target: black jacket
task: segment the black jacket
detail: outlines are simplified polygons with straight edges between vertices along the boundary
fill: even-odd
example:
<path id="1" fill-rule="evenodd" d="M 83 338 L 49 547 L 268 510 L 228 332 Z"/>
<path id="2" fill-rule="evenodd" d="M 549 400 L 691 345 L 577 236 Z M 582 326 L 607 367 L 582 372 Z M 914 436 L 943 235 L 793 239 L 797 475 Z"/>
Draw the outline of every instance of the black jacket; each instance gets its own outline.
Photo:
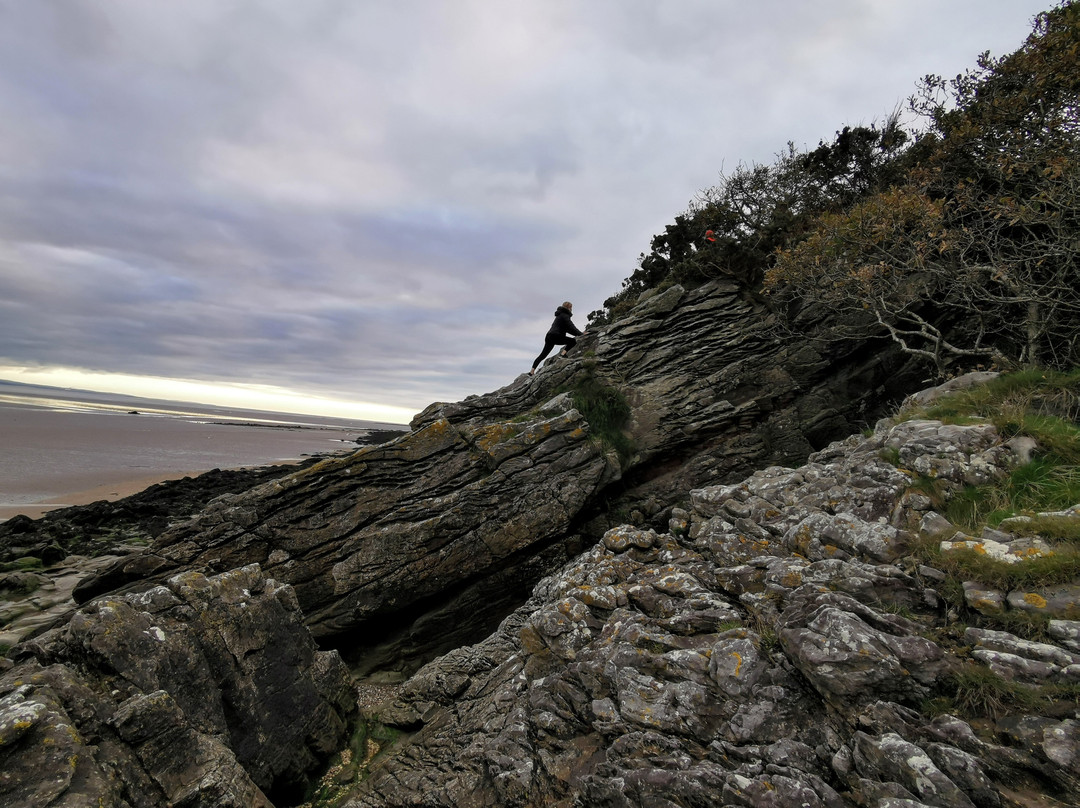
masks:
<path id="1" fill-rule="evenodd" d="M 555 312 L 555 318 L 552 325 L 549 330 L 548 335 L 564 336 L 568 333 L 576 336 L 580 336 L 582 332 L 573 324 L 571 317 L 571 312 L 563 306 L 559 306 Z"/>

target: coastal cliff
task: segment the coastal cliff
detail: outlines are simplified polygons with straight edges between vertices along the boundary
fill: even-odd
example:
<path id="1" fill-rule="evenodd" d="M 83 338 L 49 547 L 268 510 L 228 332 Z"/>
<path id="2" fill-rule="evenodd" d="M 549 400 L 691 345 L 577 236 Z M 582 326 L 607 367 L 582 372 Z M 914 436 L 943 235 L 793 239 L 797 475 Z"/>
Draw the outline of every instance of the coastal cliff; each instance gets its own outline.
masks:
<path id="1" fill-rule="evenodd" d="M 583 341 L 577 352 L 490 394 L 427 408 L 402 437 L 228 494 L 81 579 L 66 610 L 13 646 L 0 682 L 0 796 L 10 805 L 294 805 L 313 794 L 325 805 L 637 805 L 914 806 L 1021 805 L 1024 792 L 1064 805 L 1080 799 L 1080 735 L 1069 691 L 1080 668 L 1079 627 L 1068 592 L 998 592 L 1001 609 L 1041 611 L 1055 640 L 1034 640 L 960 620 L 944 574 L 915 552 L 926 541 L 983 544 L 989 537 L 963 536 L 935 509 L 968 482 L 999 477 L 1025 459 L 992 425 L 877 421 L 922 384 L 916 366 L 886 343 L 794 339 L 775 330 L 771 310 L 733 282 L 715 281 L 690 291 L 673 285 Z M 975 718 L 927 707 L 977 660 L 1001 678 L 1037 686 L 1044 705 Z M 360 705 L 354 688 L 372 682 L 401 684 L 386 702 Z M 1032 540 L 995 532 L 995 542 L 1021 557 Z M 992 594 L 989 585 L 971 596 L 971 613 Z M 934 498 L 918 489 L 922 478 L 937 480 Z"/>

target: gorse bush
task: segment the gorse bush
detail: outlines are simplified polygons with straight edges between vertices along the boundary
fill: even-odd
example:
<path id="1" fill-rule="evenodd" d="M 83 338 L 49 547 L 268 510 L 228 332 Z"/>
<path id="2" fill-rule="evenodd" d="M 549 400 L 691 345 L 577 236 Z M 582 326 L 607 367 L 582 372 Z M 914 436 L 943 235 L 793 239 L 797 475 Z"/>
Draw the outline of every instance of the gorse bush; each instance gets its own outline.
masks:
<path id="1" fill-rule="evenodd" d="M 841 209 L 874 190 L 886 186 L 899 171 L 898 157 L 903 154 L 909 138 L 899 125 L 899 116 L 892 115 L 881 125 L 844 127 L 830 143 L 821 142 L 816 149 L 803 153 L 790 142 L 773 164 L 738 165 L 733 172 L 722 174 L 720 184 L 701 191 L 688 209 L 651 240 L 650 253 L 640 255 L 638 268 L 624 282 L 621 291 L 605 301 L 604 308 L 588 315 L 593 324 L 607 323 L 628 311 L 644 291 L 676 283 L 692 287 L 715 278 L 731 277 L 752 288 L 759 285 L 776 252 L 793 246 L 810 232 L 815 216 Z"/>

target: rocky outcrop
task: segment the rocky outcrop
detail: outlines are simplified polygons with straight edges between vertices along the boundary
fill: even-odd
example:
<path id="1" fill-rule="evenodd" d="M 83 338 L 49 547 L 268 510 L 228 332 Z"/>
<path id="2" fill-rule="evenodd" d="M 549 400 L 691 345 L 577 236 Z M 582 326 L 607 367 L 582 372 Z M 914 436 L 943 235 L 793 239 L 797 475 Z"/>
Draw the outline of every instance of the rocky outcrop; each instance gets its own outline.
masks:
<path id="1" fill-rule="evenodd" d="M 255 566 L 209 578 L 188 572 L 138 595 L 99 600 L 81 609 L 63 626 L 19 645 L 13 654 L 14 667 L 0 677 L 0 804 L 7 806 L 192 806 L 248 808 L 298 802 L 320 762 L 343 742 L 356 703 L 349 674 L 335 652 L 319 652 L 303 624 L 293 589 L 265 578 Z"/>
<path id="2" fill-rule="evenodd" d="M 929 499 L 909 492 L 911 477 L 879 454 L 924 464 L 943 484 L 1001 468 L 1012 455 L 987 428 L 952 429 L 923 422 L 824 449 L 905 391 L 907 364 L 877 346 L 784 341 L 774 334 L 770 312 L 733 284 L 716 282 L 689 292 L 675 286 L 645 301 L 628 318 L 583 341 L 578 352 L 491 394 L 427 408 L 405 436 L 213 499 L 202 511 L 78 582 L 54 629 L 16 644 L 0 688 L 11 734 L 0 782 L 10 803 L 136 805 L 293 804 L 313 772 L 342 744 L 351 699 L 339 658 L 315 647 L 339 647 L 356 674 L 407 675 L 449 650 L 407 683 L 400 701 L 378 713 L 381 722 L 418 734 L 394 754 L 364 760 L 370 777 L 353 798 L 356 805 L 555 805 L 712 804 L 836 805 L 933 796 L 924 779 L 961 804 L 998 787 L 997 774 L 967 766 L 985 748 L 954 739 L 963 721 L 935 730 L 912 709 L 950 674 L 955 649 L 919 632 L 943 610 L 923 572 L 901 563 L 915 535 L 909 519 L 928 511 Z M 1050 724 L 1021 723 L 1006 730 L 1033 750 L 1000 765 L 1071 795 L 1072 777 L 1043 771 L 1071 754 L 1070 726 L 1046 714 Z M 613 392 L 628 403 L 630 452 L 611 447 L 582 397 L 588 389 Z M 925 751 L 942 777 L 914 760 L 906 743 Z M 35 754 L 51 762 L 36 779 L 28 767 Z M 62 756 L 48 756 L 70 726 Z"/>
<path id="3" fill-rule="evenodd" d="M 241 493 L 269 480 L 290 474 L 318 462 L 315 457 L 296 464 L 225 470 L 216 469 L 197 475 L 155 484 L 140 492 L 114 501 L 101 500 L 87 505 L 57 509 L 35 519 L 20 515 L 0 523 L 0 564 L 31 556 L 49 566 L 72 555 L 96 556 L 115 551 L 118 546 L 149 543 L 173 524 L 195 516 L 212 500 L 223 495 Z"/>
<path id="4" fill-rule="evenodd" d="M 221 571 L 256 562 L 271 576 L 294 586 L 312 632 L 321 640 L 348 649 L 367 669 L 391 665 L 408 671 L 438 652 L 480 638 L 527 595 L 529 587 L 580 549 L 583 535 L 595 540 L 624 511 L 641 522 L 666 518 L 664 499 L 711 480 L 731 480 L 763 464 L 801 462 L 810 451 L 849 431 L 902 387 L 904 366 L 891 354 L 860 347 L 784 343 L 774 334 L 770 312 L 732 283 L 714 282 L 690 292 L 675 286 L 641 304 L 627 318 L 584 340 L 573 359 L 552 359 L 535 378 L 524 375 L 504 389 L 454 404 L 435 404 L 416 417 L 408 435 L 214 502 L 194 519 L 160 534 L 149 551 L 117 563 L 75 590 L 78 601 L 187 570 Z M 633 455 L 620 457 L 600 441 L 570 395 L 585 377 L 623 396 L 631 407 L 627 433 L 634 443 Z"/>
<path id="5" fill-rule="evenodd" d="M 1076 682 L 1076 623 L 1059 621 L 1054 631 L 1062 644 L 1025 641 L 1005 631 L 958 627 L 935 587 L 947 577 L 910 556 L 912 544 L 933 539 L 939 522 L 928 498 L 911 488 L 916 474 L 930 475 L 946 493 L 971 481 L 1005 473 L 1016 457 L 989 425 L 947 426 L 934 422 L 880 423 L 874 434 L 833 444 L 798 468 L 767 467 L 741 482 L 693 490 L 690 510 L 675 512 L 666 532 L 621 526 L 536 588 L 529 602 L 509 616 L 489 639 L 433 660 L 407 682 L 397 699 L 374 710 L 377 720 L 416 733 L 382 760 L 344 803 L 352 808 L 403 806 L 635 806 L 656 805 L 953 807 L 1076 804 L 1080 799 L 1080 729 L 1070 697 L 1059 695 Z M 933 697 L 952 693 L 958 673 L 1007 661 L 1064 690 L 1045 690 L 1040 714 L 969 719 L 925 709 Z"/>
<path id="6" fill-rule="evenodd" d="M 613 457 L 588 437 L 588 425 L 564 395 L 541 407 L 526 419 L 461 426 L 440 418 L 400 439 L 341 458 L 330 459 L 300 473 L 260 486 L 241 496 L 219 498 L 198 517 L 162 535 L 151 552 L 134 555 L 75 594 L 85 598 L 124 581 L 186 569 L 226 570 L 257 562 L 269 576 L 291 583 L 303 607 L 308 626 L 317 637 L 355 635 L 356 628 L 396 614 L 397 624 L 410 627 L 424 603 L 447 598 L 458 606 L 458 620 L 441 620 L 429 612 L 426 619 L 432 633 L 447 647 L 454 645 L 454 623 L 461 624 L 462 610 L 475 617 L 479 587 L 497 601 L 501 590 L 520 601 L 527 593 L 510 569 L 528 568 L 532 551 L 562 540 L 585 503 L 619 472 Z"/>

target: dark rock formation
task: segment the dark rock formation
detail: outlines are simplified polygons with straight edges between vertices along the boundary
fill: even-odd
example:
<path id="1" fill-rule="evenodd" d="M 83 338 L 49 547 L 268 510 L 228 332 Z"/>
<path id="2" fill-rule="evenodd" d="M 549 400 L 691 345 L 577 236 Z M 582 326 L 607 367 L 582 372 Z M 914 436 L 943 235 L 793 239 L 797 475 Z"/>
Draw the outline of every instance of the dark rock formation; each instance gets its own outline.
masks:
<path id="1" fill-rule="evenodd" d="M 216 497 L 246 491 L 263 482 L 289 474 L 316 463 L 319 458 L 311 458 L 299 464 L 281 465 L 230 470 L 216 469 L 196 476 L 162 482 L 130 496 L 114 501 L 103 500 L 83 506 L 75 506 L 51 511 L 36 519 L 20 515 L 0 523 L 0 563 L 31 555 L 48 565 L 73 554 L 91 556 L 111 551 L 118 545 L 148 543 L 174 523 L 194 516 Z"/>
<path id="2" fill-rule="evenodd" d="M 623 513 L 664 519 L 662 502 L 708 481 L 731 480 L 765 464 L 800 462 L 810 451 L 856 428 L 902 390 L 904 365 L 893 354 L 859 345 L 792 344 L 775 337 L 771 313 L 730 282 L 715 282 L 690 292 L 676 286 L 650 299 L 599 335 L 584 339 L 576 357 L 550 360 L 535 378 L 524 376 L 502 390 L 454 404 L 436 404 L 419 414 L 404 437 L 213 502 L 193 520 L 160 534 L 151 550 L 87 581 L 75 594 L 80 600 L 187 569 L 220 571 L 256 562 L 272 577 L 293 584 L 315 637 L 342 647 L 382 645 L 364 664 L 381 667 L 392 656 L 406 671 L 438 651 L 479 638 L 526 595 L 533 582 L 574 555 L 583 533 L 595 539 Z M 634 457 L 622 459 L 590 436 L 590 426 L 567 395 L 586 375 L 626 397 L 632 414 L 627 430 L 635 445 Z M 489 619 L 477 621 L 478 603 Z"/>
<path id="3" fill-rule="evenodd" d="M 349 635 L 362 625 L 390 615 L 415 617 L 426 603 L 449 598 L 459 607 L 451 618 L 426 617 L 429 632 L 447 647 L 459 644 L 445 627 L 464 623 L 476 631 L 476 606 L 493 610 L 489 628 L 506 612 L 482 600 L 508 590 L 518 604 L 528 594 L 515 570 L 536 564 L 530 552 L 564 539 L 576 514 L 619 471 L 616 463 L 587 435 L 587 425 L 565 396 L 550 402 L 525 421 L 456 425 L 440 418 L 396 441 L 366 449 L 346 458 L 327 460 L 307 470 L 253 489 L 244 495 L 218 499 L 197 518 L 162 535 L 152 553 L 138 554 L 85 585 L 84 593 L 118 584 L 126 577 L 140 581 L 159 569 L 227 569 L 258 562 L 270 576 L 292 583 L 302 604 L 308 625 L 317 637 Z"/>
<path id="4" fill-rule="evenodd" d="M 951 527 L 912 486 L 915 473 L 934 480 L 941 494 L 1002 473 L 1018 454 L 987 426 L 955 427 L 915 420 L 835 443 L 914 387 L 910 366 L 881 345 L 780 339 L 766 309 L 733 284 L 718 281 L 688 293 L 676 286 L 643 302 L 629 317 L 582 341 L 579 352 L 491 394 L 427 408 L 405 436 L 213 499 L 194 516 L 77 583 L 69 613 L 47 632 L 14 645 L 0 681 L 0 805 L 296 805 L 314 773 L 345 745 L 353 687 L 334 645 L 359 673 L 412 674 L 397 698 L 366 715 L 366 727 L 388 731 L 329 782 L 351 806 L 873 806 L 1021 806 L 1025 789 L 1043 805 L 1075 804 L 1080 796 L 1080 730 L 1068 692 L 1080 676 L 1080 599 L 1074 591 L 995 593 L 975 580 L 964 594 L 988 610 L 1043 608 L 1053 618 L 1048 640 L 1035 643 L 983 625 L 961 632 L 937 589 L 948 577 L 910 555 L 913 544 L 930 539 L 1025 557 L 1043 550 L 1001 532 L 972 538 Z M 975 664 L 1047 690 L 1038 714 L 1003 713 L 977 721 L 946 713 L 931 719 L 924 703 Z M 580 396 L 599 385 L 628 401 L 633 452 L 616 451 Z M 20 575 L 5 585 L 26 588 L 34 582 Z"/>
<path id="5" fill-rule="evenodd" d="M 342 742 L 356 702 L 348 672 L 335 652 L 320 652 L 304 627 L 293 590 L 265 578 L 254 566 L 211 578 L 189 572 L 138 595 L 99 600 L 77 612 L 65 625 L 19 645 L 13 654 L 15 666 L 0 679 L 0 804 L 7 806 L 234 806 L 238 808 L 299 802 L 312 771 Z"/>

